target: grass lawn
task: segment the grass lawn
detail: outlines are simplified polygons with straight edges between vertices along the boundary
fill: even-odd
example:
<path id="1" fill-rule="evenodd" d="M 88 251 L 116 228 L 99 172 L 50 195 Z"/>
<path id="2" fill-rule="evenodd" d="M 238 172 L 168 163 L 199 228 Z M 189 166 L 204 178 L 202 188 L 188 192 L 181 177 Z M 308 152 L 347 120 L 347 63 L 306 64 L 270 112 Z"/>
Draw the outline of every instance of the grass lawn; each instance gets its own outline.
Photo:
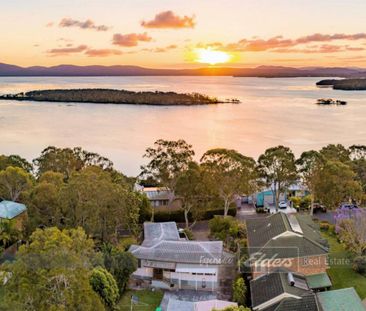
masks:
<path id="1" fill-rule="evenodd" d="M 340 265 L 336 263 L 337 259 L 348 258 L 352 263 L 349 253 L 345 250 L 344 246 L 337 241 L 336 237 L 328 234 L 324 233 L 324 237 L 328 239 L 330 248 L 330 269 L 328 269 L 328 273 L 331 279 L 333 285 L 331 289 L 338 289 L 343 288 L 354 287 L 362 300 L 366 298 L 366 278 L 352 269 L 352 264 Z M 334 262 L 331 262 L 333 258 Z"/>
<path id="2" fill-rule="evenodd" d="M 117 310 L 122 311 L 130 311 L 130 305 L 131 295 L 136 295 L 139 299 L 139 304 L 133 306 L 132 310 L 137 311 L 155 311 L 156 307 L 158 307 L 163 297 L 163 291 L 156 291 L 152 292 L 151 290 L 141 290 L 137 291 L 127 290 L 123 295 L 120 301 L 117 306 Z"/>

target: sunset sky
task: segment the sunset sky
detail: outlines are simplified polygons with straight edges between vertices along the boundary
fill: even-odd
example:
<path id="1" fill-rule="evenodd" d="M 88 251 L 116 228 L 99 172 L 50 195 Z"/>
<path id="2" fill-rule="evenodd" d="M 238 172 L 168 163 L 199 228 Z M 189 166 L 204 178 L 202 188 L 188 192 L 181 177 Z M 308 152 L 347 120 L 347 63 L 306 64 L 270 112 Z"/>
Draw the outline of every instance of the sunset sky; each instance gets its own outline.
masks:
<path id="1" fill-rule="evenodd" d="M 148 67 L 187 68 L 212 64 L 223 66 L 250 67 L 260 65 L 306 66 L 351 66 L 366 67 L 366 0 L 360 0 L 197 0 L 14 0 L 1 1 L 0 63 L 16 64 L 21 66 L 69 64 L 84 65 L 98 64 L 103 65 L 136 65 Z"/>

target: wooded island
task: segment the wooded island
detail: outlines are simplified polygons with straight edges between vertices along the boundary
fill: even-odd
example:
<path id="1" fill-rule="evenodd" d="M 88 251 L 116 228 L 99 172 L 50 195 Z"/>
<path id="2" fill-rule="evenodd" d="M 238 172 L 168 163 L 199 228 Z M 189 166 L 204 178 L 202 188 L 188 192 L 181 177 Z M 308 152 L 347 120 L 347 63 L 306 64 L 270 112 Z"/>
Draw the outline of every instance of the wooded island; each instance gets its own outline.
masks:
<path id="1" fill-rule="evenodd" d="M 174 105 L 203 105 L 225 103 L 238 103 L 239 101 L 235 99 L 226 100 L 224 101 L 217 98 L 197 93 L 183 93 L 152 91 L 137 92 L 124 90 L 106 89 L 57 89 L 53 90 L 40 90 L 14 94 L 8 94 L 0 96 L 0 100 L 24 100 L 37 101 L 60 102 L 92 103 L 111 104 L 124 104 L 147 105 L 159 105 L 163 106 Z"/>

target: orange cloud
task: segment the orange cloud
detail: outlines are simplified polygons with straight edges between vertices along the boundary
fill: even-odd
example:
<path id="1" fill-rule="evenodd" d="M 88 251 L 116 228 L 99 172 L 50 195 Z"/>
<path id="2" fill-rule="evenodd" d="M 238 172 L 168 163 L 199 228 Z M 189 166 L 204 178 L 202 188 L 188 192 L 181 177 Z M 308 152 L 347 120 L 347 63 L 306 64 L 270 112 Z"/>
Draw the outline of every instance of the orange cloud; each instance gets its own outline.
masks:
<path id="1" fill-rule="evenodd" d="M 60 27 L 77 27 L 83 29 L 92 29 L 98 31 L 106 31 L 110 29 L 111 28 L 105 25 L 96 25 L 93 21 L 89 19 L 85 21 L 81 21 L 75 20 L 71 18 L 64 18 L 60 21 L 59 26 Z"/>
<path id="2" fill-rule="evenodd" d="M 318 33 L 301 37 L 295 39 L 285 38 L 282 36 L 277 36 L 267 39 L 256 38 L 250 39 L 245 38 L 235 43 L 224 44 L 219 42 L 215 42 L 205 45 L 205 47 L 220 48 L 230 51 L 245 52 L 260 52 L 265 51 L 282 52 L 288 49 L 303 45 L 320 42 L 347 41 L 366 40 L 366 33 L 346 34 L 323 34 Z M 357 47 L 342 46 L 336 47 L 336 45 L 325 45 L 317 49 L 311 49 L 307 48 L 298 50 L 308 51 L 310 53 L 315 52 L 313 53 L 337 52 L 342 50 L 353 51 L 351 50 L 358 51 L 361 49 Z M 295 52 L 298 49 L 294 49 Z"/>
<path id="3" fill-rule="evenodd" d="M 194 28 L 196 23 L 195 22 L 195 18 L 193 15 L 192 17 L 186 16 L 181 17 L 177 15 L 175 15 L 173 11 L 168 10 L 157 14 L 155 15 L 154 19 L 153 19 L 149 21 L 143 21 L 141 22 L 141 26 L 148 28 L 176 28 L 174 29 L 181 28 Z"/>
<path id="4" fill-rule="evenodd" d="M 148 49 L 146 48 L 141 50 L 147 52 L 162 53 L 166 52 L 170 50 L 176 49 L 178 46 L 173 44 L 171 45 L 169 45 L 165 47 L 159 47 L 152 49 Z"/>
<path id="5" fill-rule="evenodd" d="M 316 33 L 316 34 L 311 35 L 298 38 L 296 41 L 299 44 L 303 43 L 316 42 L 327 42 L 337 40 L 351 40 L 349 41 L 357 40 L 366 39 L 366 33 L 346 34 L 331 34 L 333 35 Z"/>
<path id="6" fill-rule="evenodd" d="M 302 53 L 306 54 L 321 53 L 332 53 L 348 51 L 361 51 L 365 50 L 364 48 L 360 47 L 338 46 L 340 45 L 320 45 L 322 46 L 318 46 L 307 48 L 301 49 L 291 48 L 277 49 L 273 50 L 273 52 L 284 53 Z"/>
<path id="7" fill-rule="evenodd" d="M 76 47 L 57 48 L 49 50 L 46 52 L 52 56 L 64 56 L 68 55 L 82 52 L 88 49 L 89 48 L 85 45 L 80 45 Z"/>
<path id="8" fill-rule="evenodd" d="M 115 55 L 122 55 L 123 53 L 122 51 L 114 49 L 88 49 L 85 53 L 87 56 L 92 57 L 105 57 Z"/>
<path id="9" fill-rule="evenodd" d="M 115 45 L 127 47 L 132 47 L 137 46 L 140 41 L 143 42 L 149 42 L 153 39 L 145 32 L 146 33 L 139 34 L 133 33 L 124 35 L 122 34 L 114 34 L 113 39 L 113 44 Z"/>

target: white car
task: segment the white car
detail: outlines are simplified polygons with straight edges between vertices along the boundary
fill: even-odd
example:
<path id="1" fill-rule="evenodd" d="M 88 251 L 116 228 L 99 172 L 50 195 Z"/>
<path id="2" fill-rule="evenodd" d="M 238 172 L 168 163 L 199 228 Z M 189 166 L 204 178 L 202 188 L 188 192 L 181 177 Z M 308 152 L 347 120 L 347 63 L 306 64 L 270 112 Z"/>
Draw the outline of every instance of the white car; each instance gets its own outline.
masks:
<path id="1" fill-rule="evenodd" d="M 287 207 L 287 202 L 283 201 L 280 201 L 278 206 L 279 206 L 280 209 L 286 209 Z"/>

